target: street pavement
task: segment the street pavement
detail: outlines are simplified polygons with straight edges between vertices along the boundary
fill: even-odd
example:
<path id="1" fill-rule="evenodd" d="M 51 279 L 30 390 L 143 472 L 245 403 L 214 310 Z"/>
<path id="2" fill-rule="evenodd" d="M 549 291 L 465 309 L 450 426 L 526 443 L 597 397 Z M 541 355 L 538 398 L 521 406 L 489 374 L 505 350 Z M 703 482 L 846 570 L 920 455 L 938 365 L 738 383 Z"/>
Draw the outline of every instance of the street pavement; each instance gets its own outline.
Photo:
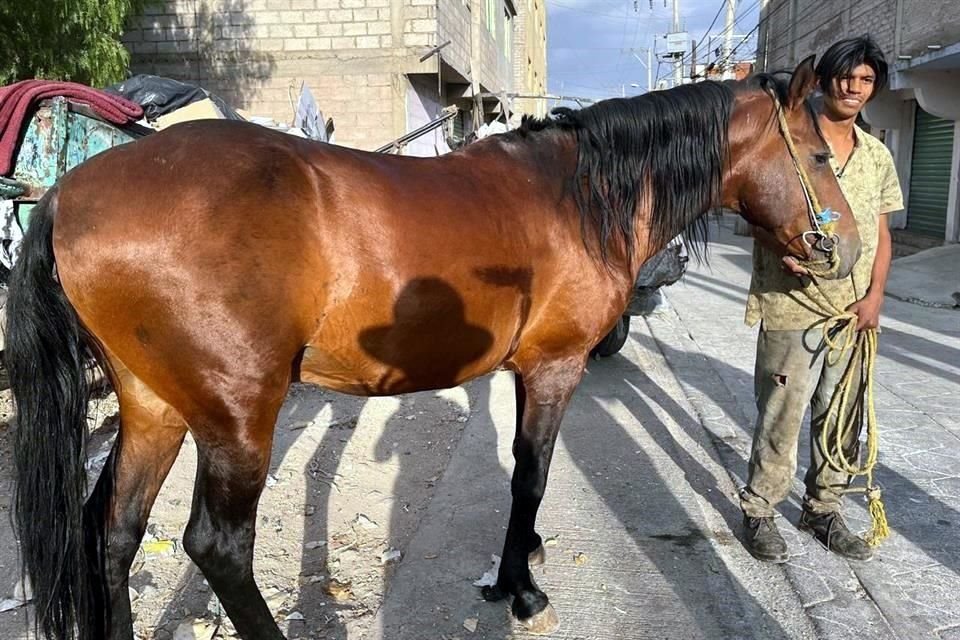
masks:
<path id="1" fill-rule="evenodd" d="M 885 304 L 876 374 L 876 401 L 880 434 L 880 453 L 877 478 L 881 485 L 893 535 L 883 544 L 874 562 L 849 564 L 829 554 L 795 529 L 803 490 L 800 480 L 808 462 L 808 430 L 801 435 L 801 462 L 790 503 L 782 506 L 780 525 L 791 547 L 791 560 L 783 569 L 817 628 L 817 637 L 960 638 L 960 470 L 960 311 L 912 304 L 888 297 Z M 683 281 L 668 290 L 670 309 L 649 319 L 649 327 L 695 409 L 723 464 L 741 484 L 746 471 L 752 425 L 756 415 L 752 385 L 756 330 L 743 325 L 743 303 L 749 283 L 750 240 L 731 234 L 732 220 L 725 219 L 722 226 L 712 225 L 714 240 L 709 267 L 694 266 Z M 869 528 L 862 497 L 848 499 L 847 517 L 855 531 Z M 912 270 L 922 272 L 922 257 L 909 258 Z M 948 277 L 959 281 L 960 265 L 954 264 Z M 939 256 L 933 256 L 937 273 L 945 267 Z M 892 273 L 897 274 L 898 261 L 893 262 Z"/>
<path id="2" fill-rule="evenodd" d="M 912 302 L 920 305 L 947 308 L 960 307 L 960 244 L 949 244 L 923 251 L 897 260 L 897 268 L 890 274 L 886 287 L 886 294 L 903 301 Z"/>

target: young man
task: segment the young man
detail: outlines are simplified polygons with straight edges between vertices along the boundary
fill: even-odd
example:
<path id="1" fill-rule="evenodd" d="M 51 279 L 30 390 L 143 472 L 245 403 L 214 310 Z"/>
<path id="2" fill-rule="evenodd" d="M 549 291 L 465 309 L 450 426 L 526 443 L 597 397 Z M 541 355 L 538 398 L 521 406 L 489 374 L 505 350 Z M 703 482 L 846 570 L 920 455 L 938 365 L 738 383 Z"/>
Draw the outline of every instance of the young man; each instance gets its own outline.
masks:
<path id="1" fill-rule="evenodd" d="M 830 401 L 847 361 L 829 365 L 821 335 L 824 315 L 815 311 L 800 292 L 804 270 L 791 258 L 782 259 L 755 242 L 753 271 L 745 321 L 752 326 L 760 321 L 755 372 L 755 392 L 759 412 L 749 464 L 748 484 L 741 492 L 746 547 L 759 560 L 784 563 L 788 557 L 787 547 L 774 522 L 774 509 L 789 493 L 797 464 L 798 437 L 807 406 L 811 409 L 811 465 L 805 476 L 806 491 L 800 525 L 830 550 L 850 559 L 867 560 L 873 555 L 870 546 L 849 530 L 840 515 L 842 495 L 851 477 L 830 467 L 817 443 Z M 868 36 L 839 41 L 825 52 L 816 68 L 823 96 L 818 120 L 832 153 L 832 165 L 858 225 L 863 251 L 850 278 L 818 282 L 832 300 L 858 315 L 857 329 L 877 328 L 891 256 L 891 243 L 886 214 L 902 209 L 902 196 L 892 157 L 884 145 L 855 125 L 859 111 L 887 85 L 887 65 L 882 52 Z M 857 450 L 858 440 L 855 434 L 846 445 L 851 453 Z"/>

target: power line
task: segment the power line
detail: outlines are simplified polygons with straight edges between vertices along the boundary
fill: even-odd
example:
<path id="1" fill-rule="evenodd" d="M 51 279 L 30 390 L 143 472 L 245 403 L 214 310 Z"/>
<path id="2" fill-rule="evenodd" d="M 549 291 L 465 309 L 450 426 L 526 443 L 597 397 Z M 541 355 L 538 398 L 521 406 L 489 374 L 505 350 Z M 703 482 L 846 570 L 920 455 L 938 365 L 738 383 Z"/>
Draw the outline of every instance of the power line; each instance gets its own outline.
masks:
<path id="1" fill-rule="evenodd" d="M 624 4 L 624 12 L 623 29 L 621 41 L 621 46 L 627 46 L 628 23 L 628 19 L 630 12 L 629 4 Z M 618 54 L 616 66 L 617 68 L 618 79 L 623 60 L 623 53 Z M 637 13 L 635 29 L 633 37 L 635 41 L 637 31 L 639 31 L 640 17 Z M 634 45 L 634 42 L 629 43 Z"/>
<path id="2" fill-rule="evenodd" d="M 822 24 L 814 27 L 808 31 L 785 43 L 772 48 L 767 52 L 777 52 L 805 38 L 822 26 Z M 797 22 L 809 16 L 812 12 L 808 12 L 807 14 L 798 18 Z M 833 16 L 831 17 L 836 17 L 842 15 L 843 11 L 843 10 Z"/>
<path id="3" fill-rule="evenodd" d="M 564 11 L 568 11 L 585 14 L 594 17 L 603 19 L 614 20 L 621 24 L 624 19 L 624 16 L 607 13 L 600 13 L 593 11 L 587 10 L 574 6 L 565 4 L 556 0 L 545 0 L 546 3 Z"/>
<path id="4" fill-rule="evenodd" d="M 747 8 L 734 20 L 732 24 L 726 27 L 718 34 L 714 34 L 717 38 L 726 35 L 729 31 L 733 30 L 755 9 L 759 6 L 761 0 L 755 0 L 755 2 Z M 695 48 L 698 49 L 705 39 L 709 37 L 709 33 L 710 29 L 708 29 Z M 726 5 L 727 0 L 724 0 L 720 7 L 720 11 L 715 18 L 714 23 Z M 681 62 L 689 57 L 692 58 L 692 51 L 682 56 Z M 747 39 L 759 27 L 755 27 L 753 31 L 748 34 L 745 39 Z M 719 60 L 712 64 L 718 65 L 723 63 Z M 658 82 L 665 78 L 666 76 L 658 77 Z M 730 52 L 730 57 L 737 50 L 735 49 Z M 760 22 L 758 19 L 758 26 Z"/>
<path id="5" fill-rule="evenodd" d="M 633 37 L 631 43 L 631 48 L 629 51 L 630 56 L 635 56 L 632 50 L 636 47 L 637 41 L 637 37 L 640 30 L 640 22 L 641 18 L 639 9 L 636 10 L 637 16 L 637 23 L 636 21 Z M 650 19 L 646 20 L 646 25 L 644 29 L 643 41 L 646 42 L 652 22 L 653 15 L 653 11 L 651 6 L 650 15 Z M 618 58 L 618 67 L 620 64 L 620 58 Z M 651 90 L 649 86 L 645 90 L 650 91 Z M 648 71 L 648 79 L 649 77 L 649 69 Z"/>
<path id="6" fill-rule="evenodd" d="M 713 34 L 717 37 L 725 36 L 727 32 L 732 30 L 745 18 L 761 4 L 761 0 L 755 0 L 751 6 L 741 12 L 730 27 L 726 27 L 718 34 Z M 695 48 L 699 49 L 700 45 L 710 36 L 709 32 L 713 27 L 726 5 L 727 0 L 723 0 L 720 8 L 711 25 L 697 44 Z M 683 60 L 685 61 L 692 56 L 692 52 L 684 52 Z"/>
<path id="7" fill-rule="evenodd" d="M 729 54 L 722 59 L 718 60 L 714 63 L 717 66 L 724 66 L 733 59 L 733 57 L 742 45 L 748 41 L 751 35 L 759 30 L 762 22 L 759 22 L 750 32 L 746 34 L 740 42 L 731 50 Z"/>
<path id="8" fill-rule="evenodd" d="M 730 26 L 726 27 L 718 34 L 714 34 L 717 38 L 726 35 L 729 31 L 733 30 L 749 15 L 760 5 L 761 0 L 755 0 L 749 7 L 743 10 Z M 723 0 L 719 9 L 711 25 L 697 44 L 695 48 L 699 50 L 701 44 L 709 37 L 709 33 L 715 24 L 726 5 L 727 0 Z M 692 51 L 684 53 L 681 59 L 681 64 L 689 59 L 692 59 Z M 666 78 L 666 74 L 657 78 L 657 82 Z M 713 64 L 720 64 L 718 61 Z"/>
<path id="9" fill-rule="evenodd" d="M 637 47 L 630 47 L 626 48 L 616 47 L 551 47 L 551 50 L 561 50 L 584 51 L 609 51 L 628 52 L 632 52 L 638 49 Z"/>
<path id="10" fill-rule="evenodd" d="M 717 60 L 714 64 L 718 66 L 725 64 L 732 59 L 735 54 L 745 43 L 749 41 L 750 37 L 775 16 L 782 9 L 790 5 L 786 0 L 769 11 L 766 16 L 761 17 L 756 26 L 748 33 L 743 38 L 731 51 L 730 54 L 722 59 Z M 811 15 L 822 6 L 815 2 L 810 8 L 798 17 L 794 22 L 800 22 Z M 813 31 L 813 30 L 788 42 L 774 49 L 774 51 L 781 49 L 798 41 Z M 662 78 L 658 78 L 658 82 Z"/>
<path id="11" fill-rule="evenodd" d="M 619 69 L 615 67 L 606 67 L 604 68 L 574 68 L 558 71 L 551 72 L 551 75 L 569 75 L 592 74 L 606 74 L 619 73 Z"/>
<path id="12" fill-rule="evenodd" d="M 721 0 L 718 10 L 710 24 L 699 41 L 693 48 L 698 51 L 699 48 L 707 38 L 710 32 L 713 28 L 727 4 L 731 0 Z M 684 53 L 684 58 L 687 56 Z"/>

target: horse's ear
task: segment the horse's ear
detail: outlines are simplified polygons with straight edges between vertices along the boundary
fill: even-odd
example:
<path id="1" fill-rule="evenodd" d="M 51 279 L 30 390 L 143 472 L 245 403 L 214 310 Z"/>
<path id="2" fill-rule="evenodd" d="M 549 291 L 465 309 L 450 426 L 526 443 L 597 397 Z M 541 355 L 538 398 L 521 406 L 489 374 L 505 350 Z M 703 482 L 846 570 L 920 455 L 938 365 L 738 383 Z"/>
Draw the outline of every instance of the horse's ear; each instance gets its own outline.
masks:
<path id="1" fill-rule="evenodd" d="M 817 79 L 814 64 L 815 56 L 811 55 L 802 61 L 797 67 L 793 73 L 789 87 L 787 108 L 792 110 L 802 106 L 804 102 L 813 91 L 817 84 Z"/>

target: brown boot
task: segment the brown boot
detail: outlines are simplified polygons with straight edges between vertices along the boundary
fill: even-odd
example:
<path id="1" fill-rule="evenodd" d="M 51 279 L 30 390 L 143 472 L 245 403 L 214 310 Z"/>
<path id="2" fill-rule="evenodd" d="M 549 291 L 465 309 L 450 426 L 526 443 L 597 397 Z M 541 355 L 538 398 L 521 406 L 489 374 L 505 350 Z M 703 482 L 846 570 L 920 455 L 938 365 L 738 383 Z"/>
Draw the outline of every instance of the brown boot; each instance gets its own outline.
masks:
<path id="1" fill-rule="evenodd" d="M 810 533 L 819 542 L 830 551 L 850 560 L 865 561 L 870 560 L 873 556 L 873 550 L 864 540 L 850 531 L 839 513 L 833 512 L 819 514 L 804 510 L 800 519 L 799 528 Z"/>

